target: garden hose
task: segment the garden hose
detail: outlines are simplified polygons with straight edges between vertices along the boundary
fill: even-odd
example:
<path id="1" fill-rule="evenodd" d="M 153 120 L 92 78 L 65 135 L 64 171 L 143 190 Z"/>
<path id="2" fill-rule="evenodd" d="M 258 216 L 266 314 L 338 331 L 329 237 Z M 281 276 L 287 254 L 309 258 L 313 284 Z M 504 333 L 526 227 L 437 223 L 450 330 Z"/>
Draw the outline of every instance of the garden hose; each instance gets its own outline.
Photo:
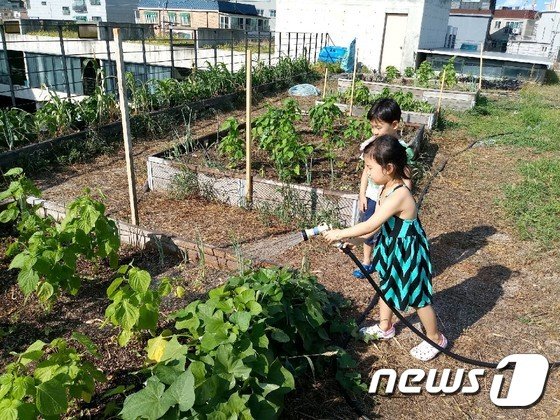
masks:
<path id="1" fill-rule="evenodd" d="M 337 247 L 342 250 L 345 254 L 349 256 L 365 277 L 374 289 L 378 297 L 384 301 L 401 322 L 410 329 L 418 336 L 440 351 L 444 354 L 458 361 L 477 366 L 495 369 L 497 367 L 497 363 L 478 360 L 459 355 L 441 346 L 430 339 L 422 332 L 413 325 L 397 310 L 386 300 L 383 293 L 380 288 L 375 282 L 360 261 L 346 244 L 339 243 Z M 560 366 L 560 361 L 549 362 L 549 370 Z"/>

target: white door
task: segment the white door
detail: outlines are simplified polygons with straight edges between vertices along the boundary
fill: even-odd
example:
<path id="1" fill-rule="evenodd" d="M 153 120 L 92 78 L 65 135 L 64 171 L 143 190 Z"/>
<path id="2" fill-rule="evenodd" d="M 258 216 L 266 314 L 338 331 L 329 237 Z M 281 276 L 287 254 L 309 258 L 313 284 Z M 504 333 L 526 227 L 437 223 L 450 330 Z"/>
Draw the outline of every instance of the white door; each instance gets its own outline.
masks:
<path id="1" fill-rule="evenodd" d="M 387 66 L 392 66 L 402 70 L 401 68 L 403 56 L 403 50 L 405 39 L 408 15 L 406 14 L 386 14 L 384 35 L 382 47 L 381 67 L 380 71 L 384 72 Z"/>

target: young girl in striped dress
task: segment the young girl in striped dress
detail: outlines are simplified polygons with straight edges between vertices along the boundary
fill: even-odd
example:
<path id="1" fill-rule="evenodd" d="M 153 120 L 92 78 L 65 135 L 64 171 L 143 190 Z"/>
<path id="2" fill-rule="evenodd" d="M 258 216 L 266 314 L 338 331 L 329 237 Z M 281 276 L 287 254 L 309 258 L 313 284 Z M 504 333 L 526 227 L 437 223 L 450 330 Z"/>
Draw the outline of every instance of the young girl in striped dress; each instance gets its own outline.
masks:
<path id="1" fill-rule="evenodd" d="M 410 190 L 405 186 L 407 157 L 405 149 L 396 138 L 388 135 L 382 135 L 364 149 L 365 166 L 371 181 L 384 186 L 380 193 L 376 211 L 369 219 L 352 227 L 340 230 L 331 230 L 323 234 L 328 241 L 334 242 L 353 237 L 368 237 L 379 230 L 379 236 L 375 245 L 372 265 L 381 279 L 380 285 L 386 299 L 394 308 L 403 311 L 410 307 L 415 308 L 429 338 L 436 343 L 445 348 L 448 343 L 444 335 L 438 330 L 435 312 L 432 307 L 432 268 L 427 237 L 418 218 L 416 204 Z M 380 300 L 380 324 L 360 329 L 362 333 L 370 335 L 377 339 L 391 339 L 395 334 L 392 311 L 384 301 Z M 439 350 L 424 341 L 410 351 L 413 357 L 425 361 L 432 359 L 438 354 Z"/>

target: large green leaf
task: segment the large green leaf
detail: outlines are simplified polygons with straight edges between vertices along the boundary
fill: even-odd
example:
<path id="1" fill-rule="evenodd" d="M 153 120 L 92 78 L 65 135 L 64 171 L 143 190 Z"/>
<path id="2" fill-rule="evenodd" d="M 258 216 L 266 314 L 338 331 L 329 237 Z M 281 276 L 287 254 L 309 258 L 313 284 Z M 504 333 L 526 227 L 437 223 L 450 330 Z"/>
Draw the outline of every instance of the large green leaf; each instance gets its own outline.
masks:
<path id="1" fill-rule="evenodd" d="M 18 283 L 22 291 L 26 296 L 33 292 L 37 287 L 39 281 L 39 277 L 35 271 L 29 268 L 25 268 L 27 269 L 22 269 L 18 275 Z"/>
<path id="2" fill-rule="evenodd" d="M 56 379 L 52 379 L 42 383 L 37 387 L 36 402 L 37 407 L 40 413 L 46 416 L 51 416 L 63 414 L 67 411 L 68 405 L 66 391 L 62 384 Z"/>
<path id="3" fill-rule="evenodd" d="M 231 321 L 238 325 L 240 331 L 243 332 L 247 331 L 249 327 L 251 318 L 251 314 L 247 312 L 234 312 L 230 317 L 230 321 Z"/>
<path id="4" fill-rule="evenodd" d="M 163 416 L 170 408 L 169 401 L 162 399 L 165 389 L 165 385 L 158 380 L 156 376 L 149 378 L 144 389 L 127 397 L 124 403 L 123 409 L 120 414 L 124 420 L 135 420 L 139 418 L 151 420 L 157 419 Z"/>
<path id="5" fill-rule="evenodd" d="M 151 276 L 147 271 L 134 268 L 131 268 L 129 275 L 129 283 L 133 290 L 140 293 L 145 293 L 148 289 L 150 285 L 151 281 Z"/>
<path id="6" fill-rule="evenodd" d="M 126 300 L 121 302 L 121 303 L 115 314 L 120 324 L 124 329 L 128 330 L 132 330 L 139 318 L 139 312 L 138 308 L 133 305 Z"/>
<path id="7" fill-rule="evenodd" d="M 180 410 L 184 412 L 192 408 L 195 402 L 195 397 L 194 386 L 195 380 L 193 374 L 188 370 L 187 370 L 177 378 L 177 380 L 165 391 L 163 398 L 170 407 L 179 404 Z"/>

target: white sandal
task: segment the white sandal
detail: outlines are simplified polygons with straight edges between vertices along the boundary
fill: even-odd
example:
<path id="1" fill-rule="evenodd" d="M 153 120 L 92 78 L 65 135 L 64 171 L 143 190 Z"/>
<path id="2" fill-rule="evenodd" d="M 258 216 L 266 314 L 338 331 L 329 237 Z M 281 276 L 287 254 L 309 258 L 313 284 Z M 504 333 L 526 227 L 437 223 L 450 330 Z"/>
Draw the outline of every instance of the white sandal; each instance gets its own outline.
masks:
<path id="1" fill-rule="evenodd" d="M 422 341 L 420 344 L 410 350 L 410 354 L 415 358 L 422 361 L 428 361 L 432 359 L 437 356 L 440 352 L 440 350 L 430 344 L 426 341 Z M 448 344 L 446 337 L 440 333 L 440 340 L 438 344 L 443 348 L 446 348 Z"/>
<path id="2" fill-rule="evenodd" d="M 395 329 L 393 324 L 391 328 L 385 331 L 380 328 L 379 323 L 374 325 L 360 328 L 359 333 L 363 336 L 371 339 L 378 340 L 387 340 L 393 338 L 395 335 Z"/>

